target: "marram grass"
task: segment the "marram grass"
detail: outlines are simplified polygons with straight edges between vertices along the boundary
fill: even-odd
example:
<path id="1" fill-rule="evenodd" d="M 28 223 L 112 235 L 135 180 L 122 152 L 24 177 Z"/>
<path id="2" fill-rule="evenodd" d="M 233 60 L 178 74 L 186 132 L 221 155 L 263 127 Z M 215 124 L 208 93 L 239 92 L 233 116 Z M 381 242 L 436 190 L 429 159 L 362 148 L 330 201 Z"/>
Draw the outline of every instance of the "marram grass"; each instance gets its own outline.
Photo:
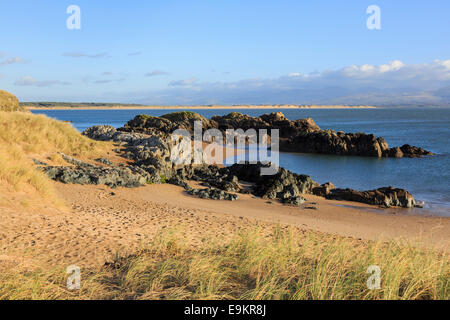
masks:
<path id="1" fill-rule="evenodd" d="M 308 231 L 302 236 L 290 229 L 276 228 L 271 236 L 263 236 L 259 229 L 243 231 L 230 240 L 210 239 L 199 247 L 188 247 L 179 233 L 166 231 L 158 235 L 148 247 L 129 257 L 117 258 L 113 263 L 96 270 L 82 270 L 81 289 L 75 292 L 65 289 L 66 270 L 39 271 L 25 274 L 0 273 L 0 299 L 256 299 L 377 299 L 450 299 L 450 261 L 447 253 L 430 249 L 420 249 L 410 244 L 395 242 L 359 242 L 355 240 Z M 381 270 L 381 289 L 369 289 L 366 284 L 370 274 L 365 273 L 370 265 L 377 265 Z"/>
<path id="2" fill-rule="evenodd" d="M 12 192 L 27 192 L 29 197 L 38 200 L 55 200 L 54 192 L 50 182 L 43 173 L 37 171 L 31 158 L 48 155 L 53 158 L 57 151 L 81 157 L 94 157 L 105 153 L 109 144 L 95 141 L 81 135 L 71 124 L 55 120 L 42 115 L 36 115 L 25 112 L 10 112 L 0 111 L 0 186 Z M 8 204 L 8 197 L 0 196 L 0 205 Z"/>

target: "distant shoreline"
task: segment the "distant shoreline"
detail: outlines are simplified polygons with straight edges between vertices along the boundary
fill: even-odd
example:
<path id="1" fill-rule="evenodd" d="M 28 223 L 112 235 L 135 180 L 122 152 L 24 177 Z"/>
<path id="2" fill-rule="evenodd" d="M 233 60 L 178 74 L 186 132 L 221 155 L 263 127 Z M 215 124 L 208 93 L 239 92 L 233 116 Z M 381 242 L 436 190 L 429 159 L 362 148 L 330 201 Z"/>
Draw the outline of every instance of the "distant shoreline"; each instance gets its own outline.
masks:
<path id="1" fill-rule="evenodd" d="M 43 107 L 29 106 L 23 105 L 28 110 L 128 110 L 138 109 L 143 110 L 164 110 L 168 109 L 173 110 L 184 110 L 188 109 L 193 110 L 203 110 L 226 109 L 234 110 L 235 109 L 375 109 L 378 107 L 372 106 L 356 106 L 334 105 L 252 105 L 230 106 L 219 106 L 221 105 L 213 106 L 121 106 L 105 106 L 79 107 L 59 106 Z"/>

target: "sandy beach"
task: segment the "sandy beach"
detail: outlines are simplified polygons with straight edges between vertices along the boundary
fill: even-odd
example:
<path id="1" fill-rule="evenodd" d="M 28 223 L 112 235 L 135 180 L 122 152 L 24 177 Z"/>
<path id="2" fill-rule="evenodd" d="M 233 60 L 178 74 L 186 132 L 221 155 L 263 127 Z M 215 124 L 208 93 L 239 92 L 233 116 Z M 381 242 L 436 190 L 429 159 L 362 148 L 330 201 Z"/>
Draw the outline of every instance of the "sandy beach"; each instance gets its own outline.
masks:
<path id="1" fill-rule="evenodd" d="M 274 201 L 268 201 L 248 195 L 240 195 L 240 199 L 234 202 L 200 199 L 186 194 L 183 188 L 169 184 L 144 186 L 136 189 L 121 188 L 111 189 L 105 186 L 88 186 L 54 183 L 59 195 L 67 204 L 68 208 L 59 210 L 51 208 L 38 210 L 24 214 L 24 210 L 0 209 L 0 247 L 3 254 L 0 258 L 0 266 L 19 265 L 29 267 L 41 265 L 72 264 L 97 267 L 112 259 L 116 255 L 132 254 L 151 240 L 157 232 L 163 229 L 179 229 L 183 231 L 186 241 L 194 245 L 209 235 L 231 237 L 243 228 L 258 226 L 269 233 L 274 225 L 292 226 L 300 233 L 305 230 L 352 238 L 356 241 L 404 239 L 411 242 L 420 241 L 421 245 L 448 250 L 450 243 L 450 219 L 407 215 L 405 209 L 384 210 L 373 206 L 351 202 L 327 200 L 313 195 L 306 195 L 307 205 L 314 206 L 317 210 L 286 206 Z"/>

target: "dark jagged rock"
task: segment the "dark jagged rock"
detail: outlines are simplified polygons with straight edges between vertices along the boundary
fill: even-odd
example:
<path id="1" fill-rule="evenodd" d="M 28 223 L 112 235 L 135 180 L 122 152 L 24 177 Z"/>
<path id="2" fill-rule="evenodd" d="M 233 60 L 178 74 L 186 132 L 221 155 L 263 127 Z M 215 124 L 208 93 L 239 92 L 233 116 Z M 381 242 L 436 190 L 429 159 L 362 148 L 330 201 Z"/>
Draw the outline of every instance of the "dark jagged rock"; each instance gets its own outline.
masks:
<path id="1" fill-rule="evenodd" d="M 61 154 L 64 159 L 70 163 L 74 164 L 74 166 L 51 166 L 41 167 L 48 177 L 56 181 L 65 183 L 84 184 L 106 185 L 112 188 L 120 186 L 129 187 L 136 187 L 145 185 L 150 178 L 147 172 L 136 166 L 118 167 L 107 168 L 90 164 L 76 159 L 63 154 Z"/>
<path id="2" fill-rule="evenodd" d="M 237 177 L 241 180 L 255 183 L 254 190 L 254 194 L 265 199 L 282 199 L 299 196 L 302 194 L 311 194 L 313 189 L 319 185 L 319 184 L 306 175 L 301 175 L 293 173 L 283 168 L 279 168 L 278 173 L 274 175 L 269 175 L 267 176 L 261 175 L 261 168 L 270 166 L 270 164 L 250 164 L 236 164 L 227 168 L 229 173 Z"/>
<path id="3" fill-rule="evenodd" d="M 410 208 L 414 207 L 416 203 L 414 198 L 407 190 L 390 187 L 385 187 L 374 190 L 364 191 L 358 191 L 351 189 L 335 189 L 330 192 L 326 197 L 328 199 L 353 201 L 376 205 L 387 207 L 403 207 Z"/>
<path id="4" fill-rule="evenodd" d="M 192 189 L 187 191 L 189 194 L 197 196 L 203 199 L 221 200 L 225 200 L 234 201 L 238 199 L 238 196 L 234 194 L 229 193 L 222 190 L 210 188 L 205 188 L 207 189 Z"/>
<path id="5" fill-rule="evenodd" d="M 429 155 L 433 155 L 433 153 L 422 148 L 408 145 L 409 144 L 406 144 L 401 147 L 400 148 L 400 149 L 405 157 L 419 157 Z"/>
<path id="6" fill-rule="evenodd" d="M 168 140 L 168 136 L 160 133 L 161 132 L 155 133 L 150 135 L 133 132 L 125 132 L 116 130 L 114 127 L 107 125 L 100 125 L 96 126 L 93 126 L 85 130 L 82 134 L 92 139 L 102 141 L 112 141 L 125 144 L 131 146 L 163 147 L 167 148 Z"/>
<path id="7" fill-rule="evenodd" d="M 268 114 L 257 117 L 252 117 L 235 112 L 224 116 L 216 116 L 212 118 L 213 122 L 217 123 L 219 130 L 234 129 L 241 128 L 245 130 L 252 128 L 257 130 L 260 129 L 279 129 L 281 151 L 330 154 L 381 157 L 418 157 L 426 155 L 432 155 L 432 153 L 421 148 L 405 145 L 399 148 L 390 148 L 385 140 L 381 137 L 377 137 L 372 134 L 335 132 L 334 130 L 323 130 L 319 128 L 311 118 L 291 121 L 286 118 L 281 112 Z"/>
<path id="8" fill-rule="evenodd" d="M 96 161 L 103 164 L 110 166 L 113 166 L 114 164 L 111 160 L 104 158 L 99 158 L 94 161 Z"/>
<path id="9" fill-rule="evenodd" d="M 116 132 L 117 131 L 114 127 L 107 125 L 96 125 L 98 126 L 93 126 L 88 128 L 84 130 L 82 134 L 87 136 L 92 139 L 100 141 L 106 141 L 113 140 L 113 136 Z"/>
<path id="10" fill-rule="evenodd" d="M 203 129 L 217 128 L 224 133 L 228 129 L 241 129 L 245 131 L 249 129 L 266 129 L 270 135 L 270 129 L 278 129 L 280 138 L 280 151 L 312 153 L 377 157 L 419 157 L 433 154 L 421 148 L 407 145 L 399 147 L 390 148 L 384 138 L 364 133 L 345 133 L 341 131 L 327 130 L 320 129 L 311 118 L 295 120 L 289 120 L 280 112 L 263 115 L 259 117 L 253 117 L 235 112 L 222 116 L 215 116 L 208 120 L 202 116 L 193 112 L 184 111 L 168 114 L 161 117 L 155 117 L 140 115 L 127 123 L 120 131 L 154 134 L 155 132 L 172 133 L 175 129 L 182 128 L 187 129 L 192 135 L 195 121 L 201 121 Z"/>
<path id="11" fill-rule="evenodd" d="M 192 133 L 193 133 L 195 121 L 202 121 L 202 129 L 208 129 L 214 127 L 208 119 L 196 113 L 189 111 L 182 111 L 180 112 L 176 112 L 164 115 L 160 117 L 156 117 L 145 115 L 139 115 L 125 124 L 124 128 L 119 128 L 119 131 L 132 132 L 136 132 L 148 134 L 155 134 L 155 132 L 162 132 L 170 135 L 175 129 L 185 129 Z"/>
<path id="12" fill-rule="evenodd" d="M 262 169 L 271 164 L 238 164 L 228 167 L 220 168 L 215 165 L 190 165 L 175 169 L 170 160 L 170 152 L 172 145 L 168 133 L 181 122 L 186 130 L 193 130 L 192 124 L 195 119 L 208 120 L 199 118 L 193 113 L 176 113 L 165 117 L 138 116 L 119 131 L 109 126 L 97 126 L 87 129 L 84 134 L 94 139 L 114 141 L 124 146 L 123 153 L 125 157 L 134 161 L 134 167 L 136 172 L 142 171 L 148 182 L 160 183 L 165 182 L 181 186 L 191 194 L 210 199 L 230 199 L 236 197 L 228 192 L 250 192 L 256 196 L 266 199 L 276 199 L 291 205 L 299 205 L 303 203 L 302 194 L 313 194 L 329 198 L 362 202 L 376 205 L 410 207 L 415 205 L 414 198 L 404 189 L 383 188 L 364 192 L 347 189 L 336 189 L 332 183 L 327 183 L 321 186 L 306 175 L 299 175 L 280 167 L 275 175 L 261 176 Z M 269 129 L 278 127 L 283 141 L 297 141 L 297 146 L 303 143 L 305 148 L 314 152 L 342 154 L 360 154 L 374 156 L 405 156 L 426 155 L 428 151 L 407 145 L 389 149 L 384 139 L 362 133 L 348 134 L 321 129 L 310 119 L 288 121 L 281 112 L 255 118 L 235 113 L 222 117 L 215 117 L 204 125 L 218 128 L 222 130 L 238 127 L 246 130 L 253 127 Z M 84 169 L 73 172 L 69 168 L 66 174 L 59 172 L 52 174 L 66 181 L 77 180 L 83 183 L 97 180 L 98 173 L 91 175 L 92 167 L 87 174 Z M 205 189 L 191 189 L 186 180 L 196 180 L 208 188 Z M 239 181 L 251 182 L 253 186 L 251 190 L 242 188 Z M 87 168 L 73 159 L 71 163 L 78 167 Z M 122 185 L 111 181 L 109 185 Z M 293 134 L 294 138 L 288 136 Z"/>
<path id="13" fill-rule="evenodd" d="M 159 117 L 155 117 L 146 115 L 138 115 L 133 119 L 127 122 L 124 127 L 118 131 L 131 132 L 136 132 L 148 134 L 153 134 L 156 132 L 163 132 L 167 134 L 173 132 L 177 128 L 174 123 L 167 119 Z"/>
<path id="14" fill-rule="evenodd" d="M 149 182 L 156 183 L 161 182 L 163 176 L 168 179 L 172 176 L 172 165 L 170 158 L 171 143 L 168 136 L 159 132 L 149 135 L 140 133 L 119 131 L 111 126 L 94 126 L 85 130 L 83 134 L 94 140 L 109 141 L 113 141 L 124 145 L 123 156 L 135 162 L 135 165 L 146 171 L 150 176 Z"/>
<path id="15" fill-rule="evenodd" d="M 259 117 L 253 117 L 235 112 L 230 113 L 230 114 L 222 116 L 215 116 L 210 119 L 217 124 L 217 128 L 222 131 L 229 129 L 237 129 L 239 128 L 244 130 L 253 129 L 280 129 L 280 137 L 285 138 L 291 137 L 295 135 L 300 131 L 305 132 L 312 132 L 320 130 L 320 129 L 311 118 L 292 121 L 288 119 L 280 112 L 263 115 Z"/>
<path id="16" fill-rule="evenodd" d="M 170 185 L 171 184 L 183 187 L 186 191 L 188 191 L 192 190 L 192 189 L 185 180 L 184 180 L 180 177 L 176 175 L 175 175 L 167 181 Z"/>
<path id="17" fill-rule="evenodd" d="M 32 159 L 34 163 L 34 164 L 44 166 L 48 165 L 44 162 L 40 161 L 36 159 Z"/>
<path id="18" fill-rule="evenodd" d="M 206 182 L 210 186 L 212 186 L 228 192 L 240 192 L 241 188 L 239 184 L 239 180 L 237 176 L 230 174 L 227 168 L 219 168 L 214 165 L 210 166 L 201 166 L 194 169 L 194 174 L 196 179 Z"/>
<path id="19" fill-rule="evenodd" d="M 334 184 L 330 182 L 328 182 L 326 183 L 321 185 L 321 186 L 313 188 L 313 194 L 316 195 L 325 197 L 326 196 L 330 194 L 332 190 L 336 189 L 335 188 Z"/>
<path id="20" fill-rule="evenodd" d="M 300 196 L 295 196 L 297 197 L 291 197 L 283 199 L 283 203 L 290 205 L 296 206 L 300 206 L 306 202 L 306 199 Z"/>

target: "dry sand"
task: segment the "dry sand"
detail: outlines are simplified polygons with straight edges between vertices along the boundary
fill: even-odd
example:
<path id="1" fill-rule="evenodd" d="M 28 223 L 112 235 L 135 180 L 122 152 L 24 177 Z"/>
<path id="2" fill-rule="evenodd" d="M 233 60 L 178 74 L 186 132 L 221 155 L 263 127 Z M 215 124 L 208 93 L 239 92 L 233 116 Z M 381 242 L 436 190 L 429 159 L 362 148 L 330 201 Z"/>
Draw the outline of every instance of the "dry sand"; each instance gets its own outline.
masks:
<path id="1" fill-rule="evenodd" d="M 258 225 L 268 233 L 275 224 L 295 226 L 299 231 L 312 230 L 364 240 L 382 240 L 403 238 L 409 240 L 421 239 L 421 244 L 437 246 L 448 250 L 450 243 L 450 218 L 444 218 L 411 216 L 405 215 L 406 209 L 390 210 L 382 210 L 373 206 L 350 202 L 331 201 L 307 194 L 308 206 L 315 206 L 318 210 L 296 208 L 256 198 L 250 195 L 240 195 L 240 199 L 234 202 L 226 201 L 205 200 L 187 195 L 181 187 L 167 184 L 161 185 L 150 185 L 134 189 L 121 188 L 111 189 L 105 186 L 67 185 L 55 182 L 58 192 L 70 208 L 63 210 L 49 208 L 31 212 L 20 210 L 0 208 L 0 268 L 20 265 L 28 267 L 47 265 L 61 265 L 100 266 L 113 258 L 116 254 L 123 255 L 129 254 L 146 245 L 160 229 L 179 228 L 187 240 L 194 245 L 209 235 L 230 237 L 241 229 Z"/>

